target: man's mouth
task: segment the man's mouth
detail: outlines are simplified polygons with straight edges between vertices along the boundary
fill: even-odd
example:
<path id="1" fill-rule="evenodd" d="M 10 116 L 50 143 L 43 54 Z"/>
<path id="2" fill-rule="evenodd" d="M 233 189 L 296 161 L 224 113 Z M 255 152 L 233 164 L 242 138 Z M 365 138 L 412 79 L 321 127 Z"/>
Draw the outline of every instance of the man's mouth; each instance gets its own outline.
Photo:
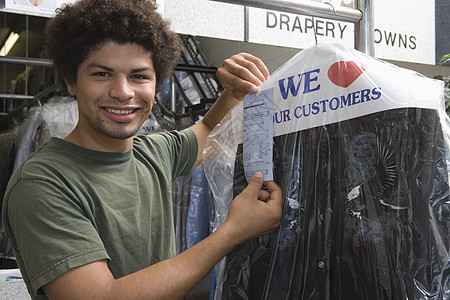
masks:
<path id="1" fill-rule="evenodd" d="M 113 113 L 119 115 L 126 115 L 131 114 L 137 109 L 121 110 L 109 108 L 105 108 L 108 112 Z"/>

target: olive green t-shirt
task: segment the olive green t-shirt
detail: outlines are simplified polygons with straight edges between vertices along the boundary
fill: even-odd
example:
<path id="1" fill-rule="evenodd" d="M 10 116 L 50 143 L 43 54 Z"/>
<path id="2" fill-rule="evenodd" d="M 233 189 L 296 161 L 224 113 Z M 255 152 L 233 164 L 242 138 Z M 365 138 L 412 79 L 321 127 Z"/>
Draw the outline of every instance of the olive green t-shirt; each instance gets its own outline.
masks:
<path id="1" fill-rule="evenodd" d="M 34 299 L 47 299 L 40 288 L 72 268 L 96 261 L 106 259 L 113 276 L 117 279 L 175 255 L 173 216 L 171 197 L 172 181 L 178 176 L 186 173 L 192 168 L 197 156 L 197 142 L 194 134 L 190 129 L 179 132 L 157 133 L 152 135 L 135 137 L 132 150 L 122 153 L 108 153 L 89 150 L 57 138 L 53 138 L 18 168 L 11 178 L 5 194 L 2 216 L 5 233 L 9 239 L 28 290 Z"/>

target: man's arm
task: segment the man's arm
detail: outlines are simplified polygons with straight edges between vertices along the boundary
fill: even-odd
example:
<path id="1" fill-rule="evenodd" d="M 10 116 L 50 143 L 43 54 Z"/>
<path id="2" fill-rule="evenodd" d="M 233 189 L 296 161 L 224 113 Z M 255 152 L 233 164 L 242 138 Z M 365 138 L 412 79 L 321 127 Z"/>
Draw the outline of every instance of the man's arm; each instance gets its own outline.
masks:
<path id="1" fill-rule="evenodd" d="M 281 216 L 282 191 L 273 181 L 265 182 L 266 190 L 262 190 L 263 180 L 263 175 L 259 171 L 252 179 L 246 189 L 232 201 L 226 222 L 207 238 L 180 254 L 176 256 L 119 279 L 114 279 L 105 261 L 95 262 L 69 270 L 42 288 L 50 299 L 62 299 L 66 300 L 77 299 L 87 300 L 92 299 L 100 300 L 105 299 L 111 300 L 118 299 L 181 299 L 228 253 L 241 242 L 273 231 L 279 224 Z"/>
<path id="2" fill-rule="evenodd" d="M 198 166 L 202 160 L 202 153 L 205 146 L 206 139 L 211 131 L 233 107 L 241 101 L 247 93 L 254 93 L 258 91 L 258 86 L 268 78 L 269 72 L 263 62 L 258 58 L 246 53 L 241 53 L 230 58 L 224 61 L 222 67 L 218 70 L 216 74 L 219 80 L 224 87 L 224 90 L 221 95 L 216 101 L 205 115 L 203 119 L 190 127 L 196 135 L 198 143 L 198 153 L 197 160 L 194 167 Z"/>

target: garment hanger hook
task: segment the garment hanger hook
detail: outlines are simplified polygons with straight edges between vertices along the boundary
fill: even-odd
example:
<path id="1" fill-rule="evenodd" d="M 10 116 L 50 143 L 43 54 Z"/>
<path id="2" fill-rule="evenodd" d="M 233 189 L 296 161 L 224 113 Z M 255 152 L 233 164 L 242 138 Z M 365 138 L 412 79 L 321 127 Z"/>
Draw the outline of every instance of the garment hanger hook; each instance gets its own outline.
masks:
<path id="1" fill-rule="evenodd" d="M 317 45 L 317 40 L 316 23 L 313 15 L 312 19 L 313 23 L 314 35 L 314 39 L 316 42 L 316 47 Z M 329 2 L 323 2 L 326 4 L 330 5 L 333 10 L 334 14 L 337 15 L 336 9 L 334 8 L 333 4 L 332 4 Z"/>
<path id="2" fill-rule="evenodd" d="M 314 15 L 312 18 L 313 26 L 315 40 L 315 44 L 316 46 L 318 45 L 317 32 L 316 34 L 315 22 Z M 328 2 L 324 2 L 324 4 L 326 4 L 330 5 L 335 15 L 337 15 L 337 13 L 332 3 Z"/>
<path id="3" fill-rule="evenodd" d="M 324 2 L 324 4 L 326 4 L 330 5 L 335 15 L 337 15 L 337 13 L 332 3 L 328 2 Z"/>
<path id="4" fill-rule="evenodd" d="M 313 27 L 315 42 L 316 47 L 318 45 L 318 41 L 317 36 L 315 25 L 315 19 L 313 15 L 312 17 Z"/>

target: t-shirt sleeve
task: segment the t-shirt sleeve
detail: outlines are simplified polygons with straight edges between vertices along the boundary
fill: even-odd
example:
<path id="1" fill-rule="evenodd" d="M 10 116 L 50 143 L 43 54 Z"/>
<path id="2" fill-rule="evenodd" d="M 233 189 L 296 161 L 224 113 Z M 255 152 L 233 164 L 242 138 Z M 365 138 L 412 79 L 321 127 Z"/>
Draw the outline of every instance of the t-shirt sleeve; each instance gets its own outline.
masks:
<path id="1" fill-rule="evenodd" d="M 5 231 L 15 249 L 20 249 L 20 253 L 16 254 L 19 266 L 25 269 L 34 294 L 42 294 L 41 287 L 55 279 L 72 268 L 103 259 L 110 259 L 99 236 L 92 223 L 86 216 L 81 205 L 68 194 L 68 192 L 60 189 L 49 181 L 35 179 L 33 180 L 19 180 L 6 196 L 8 197 L 7 206 L 3 208 L 7 210 L 5 224 L 7 224 Z"/>
<path id="2" fill-rule="evenodd" d="M 178 165 L 174 170 L 176 173 L 176 177 L 180 175 L 185 175 L 190 172 L 196 161 L 198 153 L 198 144 L 197 139 L 194 132 L 190 129 L 186 129 L 181 132 L 180 148 L 175 155 L 179 155 L 181 158 Z"/>
<path id="3" fill-rule="evenodd" d="M 198 146 L 197 139 L 194 132 L 190 129 L 186 129 L 181 131 L 173 131 L 161 133 L 156 133 L 148 136 L 144 136 L 142 141 L 146 141 L 150 143 L 149 147 L 154 150 L 150 151 L 157 153 L 157 160 L 159 161 L 154 160 L 154 165 L 159 165 L 164 168 L 171 166 L 171 174 L 172 180 L 179 176 L 189 173 L 196 161 L 198 152 Z"/>

